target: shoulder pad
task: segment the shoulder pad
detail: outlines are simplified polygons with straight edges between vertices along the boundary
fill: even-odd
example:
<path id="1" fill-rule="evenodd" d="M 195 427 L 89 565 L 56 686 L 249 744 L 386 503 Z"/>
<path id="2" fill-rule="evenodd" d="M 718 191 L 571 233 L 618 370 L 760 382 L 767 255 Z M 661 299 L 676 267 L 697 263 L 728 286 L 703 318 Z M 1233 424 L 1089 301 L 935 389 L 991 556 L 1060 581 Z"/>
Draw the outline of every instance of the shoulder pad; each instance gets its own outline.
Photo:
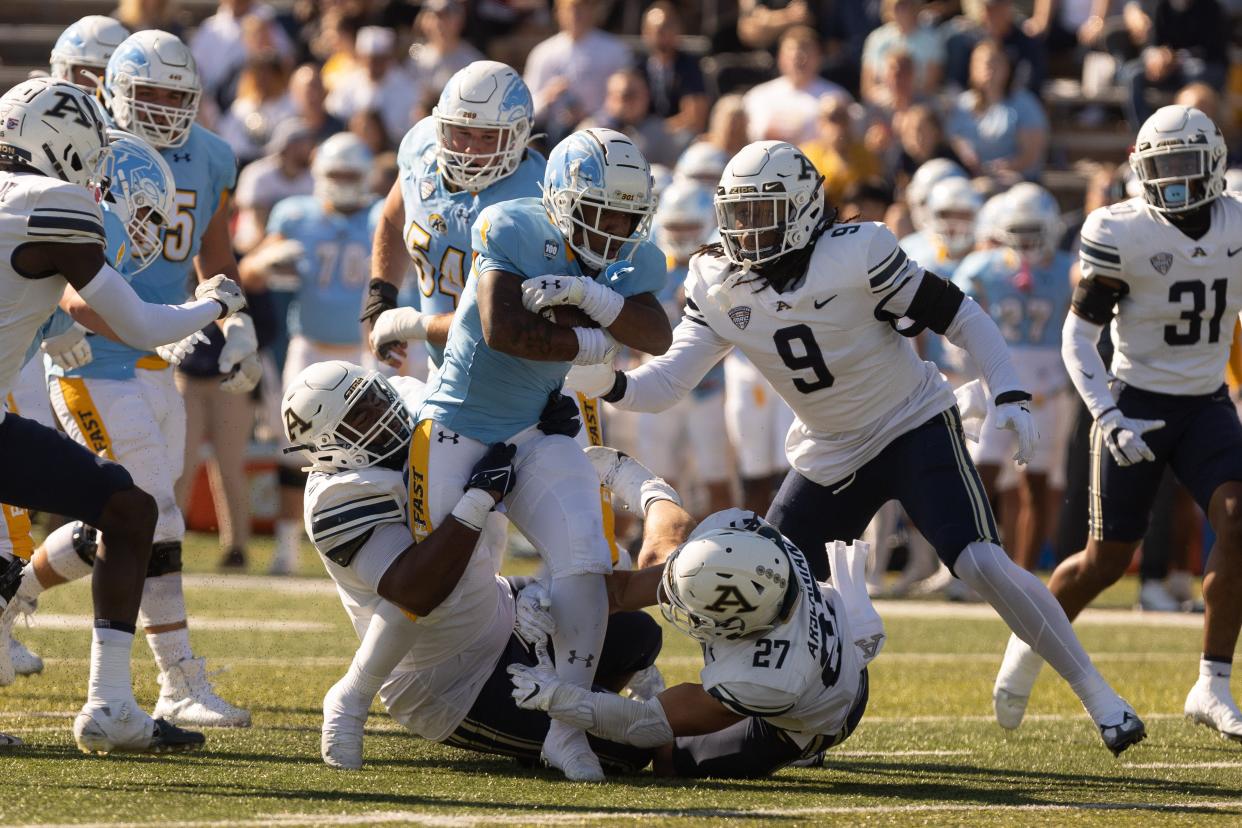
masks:
<path id="1" fill-rule="evenodd" d="M 92 192 L 81 186 L 45 178 L 40 184 L 45 184 L 34 196 L 30 213 L 27 218 L 27 235 L 39 241 L 104 244 L 106 236 L 103 223 L 102 211 Z"/>
<path id="2" fill-rule="evenodd" d="M 304 518 L 307 534 L 318 550 L 326 554 L 335 547 L 355 539 L 381 523 L 405 523 L 403 503 L 399 493 L 405 488 L 401 473 L 378 467 L 330 474 L 318 472 L 310 474 L 304 497 Z"/>
<path id="3" fill-rule="evenodd" d="M 418 175 L 428 162 L 425 156 L 426 151 L 431 147 L 434 158 L 434 147 L 436 140 L 434 118 L 428 115 L 410 128 L 402 139 L 398 149 L 397 158 L 399 168 L 404 171 L 411 171 Z"/>

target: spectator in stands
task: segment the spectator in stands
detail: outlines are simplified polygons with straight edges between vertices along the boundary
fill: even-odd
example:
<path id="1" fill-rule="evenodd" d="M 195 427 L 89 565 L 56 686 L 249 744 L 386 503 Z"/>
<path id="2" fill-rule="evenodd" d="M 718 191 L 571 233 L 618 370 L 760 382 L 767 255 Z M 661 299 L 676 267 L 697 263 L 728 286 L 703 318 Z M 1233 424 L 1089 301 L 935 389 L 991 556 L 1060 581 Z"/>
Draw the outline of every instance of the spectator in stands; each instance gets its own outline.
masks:
<path id="1" fill-rule="evenodd" d="M 604 99 L 608 77 L 629 66 L 632 60 L 629 50 L 620 39 L 595 27 L 599 8 L 595 0 L 555 0 L 556 21 L 560 32 L 537 45 L 531 52 L 526 64 L 524 78 L 534 100 L 537 126 L 548 134 L 547 142 L 550 147 L 572 131 L 575 125 L 595 110 Z"/>
<path id="2" fill-rule="evenodd" d="M 870 33 L 881 25 L 881 14 L 882 0 L 852 0 L 852 2 L 830 2 L 824 34 L 826 38 L 826 56 L 822 66 L 823 75 L 854 94 L 860 95 L 862 57 L 866 39 Z"/>
<path id="3" fill-rule="evenodd" d="M 242 35 L 242 24 L 249 17 L 255 17 L 267 30 L 272 45 L 284 60 L 292 60 L 294 52 L 290 38 L 275 21 L 275 14 L 270 6 L 251 0 L 220 0 L 217 13 L 205 19 L 195 32 L 189 44 L 197 64 L 203 87 L 204 97 L 218 98 L 222 86 L 240 70 L 247 60 L 247 50 Z M 225 107 L 232 101 L 224 100 L 220 104 Z"/>
<path id="4" fill-rule="evenodd" d="M 158 29 L 184 39 L 185 27 L 184 15 L 176 9 L 173 0 L 119 0 L 117 8 L 112 15 L 130 31 L 135 32 L 151 29 Z"/>
<path id="5" fill-rule="evenodd" d="M 360 109 L 349 119 L 348 130 L 366 143 L 374 157 L 388 151 L 399 142 L 391 139 L 386 127 L 382 112 L 377 109 Z"/>
<path id="6" fill-rule="evenodd" d="M 422 84 L 394 57 L 395 35 L 391 29 L 366 25 L 358 31 L 354 49 L 358 66 L 343 76 L 326 98 L 326 109 L 340 119 L 350 122 L 360 111 L 373 110 L 379 113 L 388 142 L 396 144 L 417 119 L 423 95 Z"/>
<path id="7" fill-rule="evenodd" d="M 896 129 L 899 145 L 890 178 L 904 184 L 923 163 L 934 158 L 945 158 L 961 165 L 961 160 L 946 138 L 940 117 L 930 105 L 917 104 L 904 113 Z"/>
<path id="8" fill-rule="evenodd" d="M 638 64 L 645 75 L 650 94 L 652 113 L 664 119 L 668 131 L 688 139 L 701 133 L 707 125 L 708 100 L 703 76 L 695 57 L 679 49 L 678 45 L 682 30 L 681 18 L 675 6 L 668 0 L 657 0 L 643 16 L 642 37 L 645 54 L 641 55 Z"/>
<path id="9" fill-rule="evenodd" d="M 818 136 L 800 147 L 824 178 L 825 196 L 831 204 L 839 204 L 846 193 L 865 181 L 879 176 L 882 172 L 880 161 L 865 145 L 856 132 L 857 127 L 851 115 L 851 104 L 839 98 L 827 97 L 821 101 L 818 122 Z"/>
<path id="10" fill-rule="evenodd" d="M 808 2 L 804 0 L 739 0 L 738 35 L 742 45 L 751 49 L 769 49 L 789 30 L 796 27 L 807 27 L 819 33 L 826 32 L 828 23 L 825 15 L 829 4 Z"/>
<path id="11" fill-rule="evenodd" d="M 1125 0 L 1120 17 L 1106 20 L 1101 38 L 1105 49 L 1116 60 L 1118 67 L 1137 58 L 1151 40 L 1152 20 L 1147 7 L 1154 9 L 1154 0 Z"/>
<path id="12" fill-rule="evenodd" d="M 1202 81 L 1218 90 L 1223 89 L 1228 65 L 1228 37 L 1231 28 L 1217 0 L 1157 0 L 1152 18 L 1151 42 L 1139 58 L 1122 69 L 1121 82 L 1128 89 L 1127 116 L 1133 129 L 1137 129 L 1155 110 L 1147 100 L 1148 89 L 1171 91 L 1195 81 Z"/>
<path id="13" fill-rule="evenodd" d="M 466 18 L 466 9 L 463 0 L 425 0 L 415 22 L 415 27 L 424 40 L 410 48 L 414 70 L 430 94 L 438 95 L 453 74 L 475 61 L 483 59 L 482 53 L 472 45 L 462 39 Z"/>
<path id="14" fill-rule="evenodd" d="M 971 57 L 974 46 L 983 39 L 993 40 L 1002 46 L 1011 68 L 1014 84 L 1024 87 L 1036 95 L 1040 95 L 1047 73 L 1047 58 L 1043 44 L 1023 31 L 1016 18 L 1012 0 L 963 0 L 968 12 L 966 18 L 953 19 L 943 26 L 946 45 L 946 75 L 949 81 L 965 89 L 969 84 Z"/>
<path id="15" fill-rule="evenodd" d="M 892 52 L 903 52 L 910 57 L 913 68 L 913 90 L 920 95 L 934 94 L 939 88 L 943 74 L 945 55 L 944 45 L 939 33 L 931 27 L 920 24 L 916 0 L 884 0 L 883 7 L 884 24 L 869 35 L 865 42 L 862 61 L 861 96 L 865 102 L 880 102 L 882 79 L 888 69 L 886 58 Z"/>
<path id="16" fill-rule="evenodd" d="M 820 99 L 827 97 L 839 97 L 850 103 L 851 98 L 843 88 L 818 76 L 821 54 L 818 36 L 810 27 L 798 26 L 787 30 L 781 37 L 778 53 L 779 78 L 754 86 L 743 98 L 748 119 L 751 140 L 778 139 L 800 144 L 816 136 L 816 120 Z"/>
<path id="17" fill-rule="evenodd" d="M 629 136 L 650 163 L 672 166 L 687 142 L 669 132 L 663 119 L 651 113 L 649 93 L 644 73 L 637 69 L 623 69 L 608 78 L 603 107 L 597 114 L 581 123 L 578 128 L 601 127 L 617 130 Z"/>
<path id="18" fill-rule="evenodd" d="M 1040 103 L 1030 92 L 1011 83 L 1009 63 L 1002 48 L 995 41 L 983 40 L 973 50 L 971 59 L 970 88 L 961 94 L 948 118 L 947 129 L 954 148 L 966 168 L 974 175 L 992 175 L 1013 184 L 1020 178 L 1035 179 L 1042 172 L 1049 136 L 1049 125 Z"/>
<path id="19" fill-rule="evenodd" d="M 743 96 L 736 94 L 729 94 L 721 97 L 712 108 L 708 131 L 704 138 L 731 158 L 750 142 L 748 125 Z"/>
<path id="20" fill-rule="evenodd" d="M 249 58 L 239 78 L 237 94 L 232 104 L 217 125 L 217 132 L 232 148 L 240 165 L 244 166 L 260 157 L 276 126 L 284 120 L 295 117 L 296 111 L 288 90 L 288 74 L 280 57 L 273 52 Z"/>
<path id="21" fill-rule="evenodd" d="M 239 213 L 233 237 L 234 246 L 243 253 L 254 247 L 263 237 L 271 208 L 280 200 L 296 195 L 306 195 L 312 192 L 313 184 L 309 169 L 312 151 L 318 142 L 309 126 L 301 119 L 295 117 L 284 120 L 276 126 L 266 148 L 267 155 L 243 168 L 239 174 L 233 201 Z"/>
<path id="22" fill-rule="evenodd" d="M 313 64 L 303 64 L 292 74 L 289 84 L 289 92 L 297 117 L 301 119 L 312 135 L 316 145 L 328 137 L 345 129 L 344 122 L 327 112 L 325 107 L 326 93 L 322 80 L 319 67 Z"/>
<path id="23" fill-rule="evenodd" d="M 845 195 L 841 204 L 832 206 L 837 208 L 839 216 L 843 219 L 853 221 L 885 221 L 894 205 L 892 188 L 880 180 L 865 181 L 854 187 Z"/>
<path id="24" fill-rule="evenodd" d="M 1043 39 L 1047 51 L 1051 57 L 1076 54 L 1083 48 L 1096 45 L 1104 33 L 1105 21 L 1110 15 L 1115 0 L 1035 0 L 1031 17 L 1024 23 L 1023 30 L 1032 37 Z"/>
<path id="25" fill-rule="evenodd" d="M 358 33 L 362 27 L 362 18 L 348 13 L 344 7 L 331 7 L 324 12 L 320 21 L 318 35 L 311 44 L 311 51 L 322 64 L 321 77 L 325 89 L 330 93 L 359 66 L 359 60 L 354 51 Z"/>
<path id="26" fill-rule="evenodd" d="M 873 89 L 873 97 L 868 103 L 867 109 L 868 121 L 891 131 L 898 130 L 903 117 L 912 107 L 926 99 L 916 91 L 913 59 L 902 50 L 890 50 L 884 58 L 884 69 L 880 85 Z"/>

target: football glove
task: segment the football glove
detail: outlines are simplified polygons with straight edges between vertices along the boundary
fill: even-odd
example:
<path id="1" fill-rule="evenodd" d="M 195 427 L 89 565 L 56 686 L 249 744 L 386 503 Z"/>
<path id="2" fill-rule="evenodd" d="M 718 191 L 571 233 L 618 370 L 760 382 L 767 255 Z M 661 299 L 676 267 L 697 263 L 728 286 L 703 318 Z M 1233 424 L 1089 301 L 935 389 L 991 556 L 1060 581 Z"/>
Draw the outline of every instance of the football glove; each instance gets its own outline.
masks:
<path id="1" fill-rule="evenodd" d="M 229 393 L 244 394 L 253 390 L 259 383 L 262 377 L 262 367 L 258 354 L 249 354 L 221 381 L 220 387 Z"/>
<path id="2" fill-rule="evenodd" d="M 616 373 L 611 362 L 592 365 L 573 365 L 567 375 L 564 382 L 564 390 L 578 392 L 589 398 L 598 398 L 612 391 L 616 383 Z"/>
<path id="3" fill-rule="evenodd" d="M 228 277 L 222 274 L 218 274 L 196 286 L 195 299 L 208 299 L 218 302 L 223 310 L 217 319 L 224 319 L 240 311 L 246 307 L 246 301 L 239 285 Z"/>
<path id="4" fill-rule="evenodd" d="M 537 313 L 546 308 L 561 305 L 575 305 L 603 327 L 611 325 L 623 309 L 625 299 L 619 293 L 589 278 L 551 274 L 528 279 L 523 282 L 523 304 L 530 312 Z"/>
<path id="5" fill-rule="evenodd" d="M 540 581 L 532 581 L 521 589 L 516 599 L 516 633 L 529 645 L 533 647 L 544 645 L 555 631 L 555 622 L 550 612 L 551 603 L 549 591 Z"/>
<path id="6" fill-rule="evenodd" d="M 1141 436 L 1145 433 L 1163 428 L 1166 423 L 1162 420 L 1146 420 L 1126 418 L 1119 408 L 1114 407 L 1105 412 L 1096 422 L 1097 427 L 1102 431 L 1105 443 L 1117 464 L 1123 468 L 1145 460 L 1154 461 L 1155 455 Z"/>
<path id="7" fill-rule="evenodd" d="M 561 683 L 555 672 L 554 666 L 547 652 L 546 645 L 537 645 L 535 649 L 537 661 L 536 665 L 510 664 L 507 668 L 513 687 L 512 696 L 519 707 L 524 709 L 548 711 L 553 702 L 553 697 Z"/>
<path id="8" fill-rule="evenodd" d="M 244 313 L 239 313 L 226 320 L 221 326 L 225 341 L 218 358 L 218 371 L 223 374 L 230 374 L 243 359 L 257 352 L 258 348 L 257 334 L 251 317 Z"/>
<path id="9" fill-rule="evenodd" d="M 398 368 L 402 359 L 393 359 L 394 353 L 404 357 L 404 343 L 414 340 L 421 341 L 427 338 L 427 315 L 409 307 L 402 307 L 384 311 L 376 319 L 369 337 L 369 344 L 374 354 L 383 354 L 384 360 Z"/>
<path id="10" fill-rule="evenodd" d="M 1030 395 L 1023 392 L 1010 392 L 998 396 L 995 410 L 996 428 L 1012 431 L 1016 435 L 1018 447 L 1012 459 L 1020 465 L 1026 465 L 1032 458 L 1039 439 L 1039 435 L 1029 409 Z M 1012 394 L 1020 393 L 1022 398 L 1003 401 Z"/>
<path id="11" fill-rule="evenodd" d="M 491 445 L 473 468 L 465 489 L 478 489 L 490 492 L 499 493 L 502 498 L 514 488 L 516 478 L 513 461 L 516 450 L 515 445 L 497 442 Z"/>
<path id="12" fill-rule="evenodd" d="M 581 429 L 580 411 L 576 402 L 570 397 L 555 391 L 550 394 L 547 402 L 540 415 L 538 426 L 539 430 L 546 434 L 553 435 L 564 435 L 572 438 L 576 436 Z"/>
<path id="13" fill-rule="evenodd" d="M 68 370 L 80 368 L 91 362 L 93 358 L 90 342 L 86 339 L 87 329 L 76 323 L 64 333 L 44 339 L 40 347 L 52 360 L 54 364 L 63 370 Z"/>
<path id="14" fill-rule="evenodd" d="M 200 344 L 209 342 L 208 337 L 201 331 L 197 331 L 177 342 L 155 347 L 155 354 L 171 365 L 178 365 Z"/>

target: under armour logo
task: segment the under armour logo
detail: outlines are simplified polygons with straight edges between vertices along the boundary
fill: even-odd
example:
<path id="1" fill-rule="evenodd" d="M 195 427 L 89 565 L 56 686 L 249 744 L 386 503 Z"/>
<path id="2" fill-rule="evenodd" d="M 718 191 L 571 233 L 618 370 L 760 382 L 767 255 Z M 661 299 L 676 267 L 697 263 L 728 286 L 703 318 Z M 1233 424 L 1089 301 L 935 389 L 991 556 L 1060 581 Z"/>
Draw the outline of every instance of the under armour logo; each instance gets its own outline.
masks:
<path id="1" fill-rule="evenodd" d="M 552 289 L 559 289 L 560 287 L 559 279 L 553 279 L 549 284 L 549 280 L 545 279 L 541 281 L 541 289 L 545 290 Z"/>
<path id="2" fill-rule="evenodd" d="M 177 152 L 173 152 L 173 158 L 174 162 L 191 162 L 191 154 L 188 152 L 181 153 Z"/>
<path id="3" fill-rule="evenodd" d="M 594 654 L 590 654 L 580 657 L 576 655 L 576 650 L 571 650 L 567 661 L 571 664 L 575 663 L 575 661 L 580 661 L 584 662 L 586 667 L 589 668 L 593 665 Z"/>
<path id="4" fill-rule="evenodd" d="M 460 435 L 456 434 L 447 434 L 441 429 L 438 433 L 437 443 L 442 443 L 449 439 L 456 446 L 459 442 Z"/>

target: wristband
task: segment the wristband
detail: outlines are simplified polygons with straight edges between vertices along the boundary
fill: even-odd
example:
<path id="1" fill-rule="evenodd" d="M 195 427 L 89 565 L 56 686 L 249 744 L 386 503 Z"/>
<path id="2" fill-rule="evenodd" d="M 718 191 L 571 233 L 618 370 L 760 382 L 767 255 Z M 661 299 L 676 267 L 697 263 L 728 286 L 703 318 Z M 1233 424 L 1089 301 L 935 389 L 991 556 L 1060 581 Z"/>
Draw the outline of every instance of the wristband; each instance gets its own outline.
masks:
<path id="1" fill-rule="evenodd" d="M 383 311 L 398 307 L 398 288 L 389 282 L 379 279 L 371 279 L 368 285 L 367 294 L 360 321 L 374 321 Z"/>
<path id="2" fill-rule="evenodd" d="M 579 350 L 573 361 L 574 364 L 583 365 L 601 364 L 608 349 L 608 344 L 604 330 L 597 328 L 574 327 L 573 330 L 578 340 Z"/>
<path id="3" fill-rule="evenodd" d="M 606 402 L 615 403 L 622 399 L 627 391 L 628 379 L 625 373 L 619 370 L 615 372 L 614 384 L 611 389 L 598 397 Z"/>
<path id="4" fill-rule="evenodd" d="M 591 318 L 605 328 L 613 324 L 624 308 L 625 298 L 615 291 L 590 280 L 586 296 L 580 307 Z"/>
<path id="5" fill-rule="evenodd" d="M 994 404 L 998 407 L 1007 404 L 1025 402 L 1029 402 L 1033 399 L 1032 395 L 1027 392 L 1020 390 L 1010 390 L 1002 393 L 996 396 Z"/>
<path id="6" fill-rule="evenodd" d="M 481 532 L 488 515 L 495 505 L 495 501 L 491 494 L 481 489 L 468 489 L 452 510 L 451 515 L 463 524 L 477 532 Z"/>

